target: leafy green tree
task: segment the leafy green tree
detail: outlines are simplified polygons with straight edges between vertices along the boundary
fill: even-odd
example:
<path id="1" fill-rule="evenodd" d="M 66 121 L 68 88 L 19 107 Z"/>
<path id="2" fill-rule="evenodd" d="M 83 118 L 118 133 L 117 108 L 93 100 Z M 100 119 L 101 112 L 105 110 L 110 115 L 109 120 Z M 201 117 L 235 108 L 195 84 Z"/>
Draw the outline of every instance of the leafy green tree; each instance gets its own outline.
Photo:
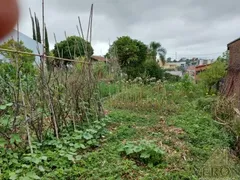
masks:
<path id="1" fill-rule="evenodd" d="M 111 54 L 116 53 L 117 59 L 118 57 L 118 62 L 122 70 L 126 73 L 127 73 L 130 78 L 134 78 L 141 75 L 144 71 L 144 68 L 143 63 L 145 62 L 147 55 L 147 51 L 148 49 L 146 45 L 140 41 L 132 39 L 128 36 L 124 36 L 117 39 L 110 48 L 109 50 L 109 54 Z"/>
<path id="2" fill-rule="evenodd" d="M 29 74 L 27 73 L 31 74 L 35 73 L 35 69 L 33 64 L 35 60 L 35 57 L 33 56 L 28 55 L 24 54 L 20 54 L 9 52 L 5 52 L 1 51 L 0 54 L 4 56 L 9 63 L 14 67 L 17 67 L 18 64 L 18 66 L 22 72 L 22 73 Z M 16 50 L 26 52 L 33 53 L 33 51 L 25 47 L 23 42 L 21 41 L 18 43 L 12 39 L 0 45 L 0 48 L 7 49 Z"/>
<path id="3" fill-rule="evenodd" d="M 71 36 L 66 39 L 56 44 L 53 50 L 53 53 L 55 57 L 59 57 L 59 54 L 61 58 L 71 59 L 85 56 L 86 55 L 85 53 L 86 51 L 83 49 L 87 49 L 87 56 L 89 59 L 93 54 L 93 49 L 89 42 L 87 42 L 81 38 L 77 36 Z M 64 61 L 64 63 L 65 65 L 72 62 Z M 85 48 L 86 47 L 88 48 Z"/>
<path id="4" fill-rule="evenodd" d="M 226 64 L 229 60 L 229 51 L 228 50 L 224 52 L 223 52 L 222 56 L 220 56 L 216 59 L 219 61 L 226 62 Z"/>
<path id="5" fill-rule="evenodd" d="M 162 62 L 162 64 L 165 64 L 166 60 L 165 61 L 166 49 L 162 47 L 162 45 L 158 42 L 152 41 L 154 42 L 151 42 L 149 47 L 150 51 L 150 56 L 151 54 L 152 59 L 156 61 L 157 54 L 159 54 L 160 59 Z"/>
<path id="6" fill-rule="evenodd" d="M 216 85 L 218 86 L 220 80 L 224 77 L 225 77 L 226 73 L 226 69 L 227 65 L 226 62 L 220 61 L 222 60 L 218 60 L 212 64 L 211 65 L 208 69 L 200 73 L 199 76 L 200 82 L 201 82 L 208 88 L 208 92 L 210 93 L 213 86 Z"/>

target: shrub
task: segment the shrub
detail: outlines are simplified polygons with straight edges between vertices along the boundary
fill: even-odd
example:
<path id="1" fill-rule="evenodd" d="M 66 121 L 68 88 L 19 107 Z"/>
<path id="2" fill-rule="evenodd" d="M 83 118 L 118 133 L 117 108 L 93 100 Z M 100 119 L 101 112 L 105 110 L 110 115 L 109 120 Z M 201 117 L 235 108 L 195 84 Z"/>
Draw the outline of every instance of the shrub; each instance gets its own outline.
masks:
<path id="1" fill-rule="evenodd" d="M 159 66 L 156 61 L 152 60 L 147 60 L 144 64 L 145 72 L 146 76 L 151 77 L 155 77 L 157 79 L 162 79 L 163 77 L 163 70 Z"/>
<path id="2" fill-rule="evenodd" d="M 126 155 L 128 157 L 137 161 L 138 161 L 142 162 L 146 164 L 157 165 L 161 163 L 163 161 L 165 152 L 162 150 L 155 144 L 151 142 L 147 141 L 141 141 L 139 142 L 128 142 L 120 147 L 119 151 L 122 155 Z"/>
<path id="3" fill-rule="evenodd" d="M 109 68 L 108 64 L 107 64 L 103 62 L 96 62 L 98 63 L 94 63 L 93 68 L 94 74 L 96 78 L 101 79 L 106 78 L 110 75 L 109 72 Z"/>
<path id="4" fill-rule="evenodd" d="M 208 69 L 199 74 L 200 82 L 202 82 L 208 90 L 208 93 L 210 93 L 212 89 L 213 86 L 215 85 L 219 86 L 219 82 L 226 74 L 226 62 L 223 62 L 219 60 L 215 62 L 208 68 Z M 218 90 L 218 87 L 217 88 Z"/>
<path id="5" fill-rule="evenodd" d="M 18 148 L 17 150 L 7 149 L 2 147 L 3 143 L 4 143 L 0 137 L 0 171 L 3 173 L 0 173 L 0 179 L 54 179 L 58 178 L 63 179 L 78 179 L 81 174 L 82 169 L 81 164 L 81 160 L 83 156 L 83 152 L 91 148 L 98 147 L 102 139 L 107 132 L 106 126 L 110 119 L 107 117 L 99 121 L 95 121 L 90 124 L 92 125 L 82 124 L 85 126 L 81 126 L 81 129 L 71 133 L 67 132 L 62 134 L 62 138 L 59 140 L 50 137 L 42 143 L 33 142 L 34 153 L 30 154 L 29 155 L 28 150 Z M 14 140 L 17 140 L 16 135 Z"/>
<path id="6" fill-rule="evenodd" d="M 118 93 L 121 89 L 121 83 L 114 83 L 100 82 L 98 86 L 99 88 L 100 97 L 103 98 L 114 95 L 114 94 Z"/>
<path id="7" fill-rule="evenodd" d="M 213 114 L 215 118 L 222 122 L 227 123 L 231 123 L 231 122 L 236 114 L 235 110 L 234 112 L 235 102 L 233 98 L 229 98 L 221 97 L 216 102 L 214 106 L 214 109 Z"/>
<path id="8" fill-rule="evenodd" d="M 213 107 L 214 107 L 215 104 L 217 99 L 215 98 L 217 97 L 201 97 L 197 99 L 197 106 L 198 108 L 207 112 L 211 112 Z"/>
<path id="9" fill-rule="evenodd" d="M 174 75 L 173 75 L 169 73 L 166 73 L 165 71 L 164 76 L 165 80 L 166 80 L 170 82 L 176 82 L 180 81 L 181 77 Z"/>
<path id="10" fill-rule="evenodd" d="M 235 150 L 238 155 L 240 155 L 240 138 L 239 140 L 240 132 L 240 113 L 239 109 L 236 108 L 236 102 L 234 97 L 231 98 L 221 97 L 214 105 L 213 111 L 213 115 L 216 120 L 220 122 L 220 124 L 224 125 L 227 130 L 228 130 L 235 135 L 236 141 L 234 147 Z"/>

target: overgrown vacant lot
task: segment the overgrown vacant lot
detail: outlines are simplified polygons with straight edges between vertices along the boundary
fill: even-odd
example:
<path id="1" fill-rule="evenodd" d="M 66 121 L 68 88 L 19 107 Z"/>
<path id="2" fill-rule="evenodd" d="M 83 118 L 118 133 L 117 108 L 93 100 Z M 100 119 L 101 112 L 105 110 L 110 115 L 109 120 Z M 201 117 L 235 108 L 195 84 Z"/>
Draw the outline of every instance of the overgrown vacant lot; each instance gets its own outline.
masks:
<path id="1" fill-rule="evenodd" d="M 214 96 L 203 95 L 200 88 L 187 81 L 173 84 L 154 83 L 147 85 L 136 83 L 128 83 L 106 86 L 109 88 L 102 88 L 103 91 L 107 89 L 114 94 L 105 102 L 105 106 L 109 111 L 109 115 L 111 122 L 108 126 L 109 133 L 101 147 L 91 152 L 85 154 L 82 160 L 82 166 L 84 170 L 79 179 L 199 179 L 202 174 L 202 170 L 206 162 L 217 149 L 231 147 L 234 140 L 232 136 L 216 121 L 212 117 L 210 113 L 211 103 L 218 98 Z M 116 87 L 121 87 L 121 90 L 116 90 Z M 233 163 L 234 168 L 237 169 L 237 165 Z"/>
<path id="2" fill-rule="evenodd" d="M 99 83 L 99 93 L 103 102 L 106 117 L 100 120 L 96 120 L 95 116 L 88 116 L 90 121 L 86 121 L 80 124 L 76 124 L 75 130 L 70 132 L 68 128 L 61 131 L 61 137 L 58 141 L 51 134 L 46 135 L 46 139 L 43 143 L 39 143 L 35 139 L 32 143 L 33 153 L 29 153 L 29 147 L 25 150 L 21 149 L 14 149 L 6 151 L 2 149 L 1 159 L 2 179 L 87 179 L 97 180 L 100 179 L 164 179 L 168 180 L 191 179 L 200 179 L 205 172 L 202 172 L 204 166 L 209 159 L 216 150 L 227 148 L 233 148 L 235 140 L 233 134 L 227 131 L 220 123 L 216 121 L 211 111 L 219 97 L 205 94 L 199 86 L 192 83 L 186 78 L 181 81 L 176 83 L 164 82 L 155 82 L 154 79 L 143 83 L 141 79 L 137 79 L 134 81 L 125 81 L 110 83 Z M 229 157 L 230 166 L 236 171 L 232 172 L 232 177 L 238 177 L 236 172 L 240 172 L 239 165 L 234 155 Z M 221 165 L 221 161 L 214 160 L 214 165 Z M 16 138 L 13 142 L 20 143 L 20 139 Z"/>

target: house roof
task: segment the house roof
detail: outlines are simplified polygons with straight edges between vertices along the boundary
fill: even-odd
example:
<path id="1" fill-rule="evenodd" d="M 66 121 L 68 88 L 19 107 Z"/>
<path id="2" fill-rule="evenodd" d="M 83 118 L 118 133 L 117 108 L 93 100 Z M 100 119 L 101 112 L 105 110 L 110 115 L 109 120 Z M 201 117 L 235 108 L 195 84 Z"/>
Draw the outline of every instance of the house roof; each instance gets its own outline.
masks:
<path id="1" fill-rule="evenodd" d="M 106 62 L 107 60 L 107 59 L 101 56 L 91 56 L 91 58 L 97 61 Z"/>
<path id="2" fill-rule="evenodd" d="M 210 66 L 212 64 L 202 64 L 204 65 L 199 65 L 195 67 L 197 68 L 202 68 L 200 67 Z"/>
<path id="3" fill-rule="evenodd" d="M 196 66 L 190 66 L 186 69 L 190 71 L 197 69 L 196 68 Z"/>
<path id="4" fill-rule="evenodd" d="M 237 39 L 236 39 L 233 41 L 227 44 L 228 47 L 230 47 L 228 46 L 240 40 L 240 38 L 239 38 Z"/>

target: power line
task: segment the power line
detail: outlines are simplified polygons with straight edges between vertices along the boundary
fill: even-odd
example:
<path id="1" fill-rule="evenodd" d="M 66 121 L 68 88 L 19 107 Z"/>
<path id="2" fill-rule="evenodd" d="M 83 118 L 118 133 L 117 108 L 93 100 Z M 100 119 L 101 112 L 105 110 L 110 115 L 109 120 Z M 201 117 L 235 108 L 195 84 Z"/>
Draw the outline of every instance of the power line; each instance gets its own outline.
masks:
<path id="1" fill-rule="evenodd" d="M 181 54 L 177 53 L 178 52 L 175 53 L 167 53 L 167 55 L 169 55 L 176 56 L 176 53 L 178 54 L 178 56 L 207 56 L 221 54 L 224 52 L 211 53 L 209 54 L 190 54 L 186 55 L 179 53 Z"/>
<path id="2" fill-rule="evenodd" d="M 189 54 L 185 56 L 196 56 L 201 55 L 199 56 L 204 55 L 211 55 L 222 54 L 222 52 L 218 53 L 206 54 Z M 176 53 L 166 53 L 169 55 L 176 55 Z M 183 54 L 179 53 L 177 53 L 181 55 Z"/>

